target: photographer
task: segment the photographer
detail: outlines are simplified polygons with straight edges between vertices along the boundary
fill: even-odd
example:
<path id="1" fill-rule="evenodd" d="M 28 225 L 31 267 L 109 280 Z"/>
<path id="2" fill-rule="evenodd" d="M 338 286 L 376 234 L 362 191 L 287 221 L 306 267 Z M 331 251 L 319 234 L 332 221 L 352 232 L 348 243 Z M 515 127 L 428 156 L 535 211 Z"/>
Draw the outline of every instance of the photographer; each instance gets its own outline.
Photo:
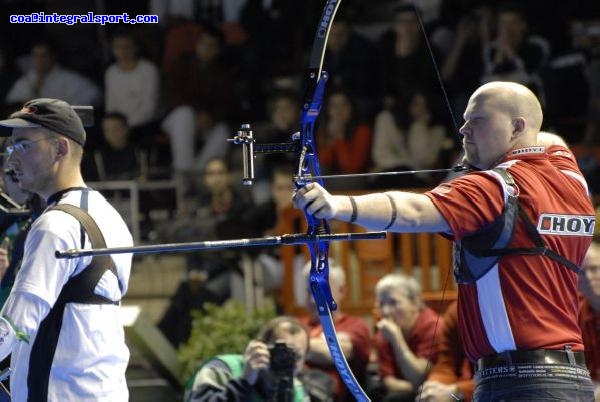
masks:
<path id="1" fill-rule="evenodd" d="M 233 401 L 298 402 L 310 400 L 298 376 L 303 366 L 308 347 L 308 334 L 302 325 L 294 318 L 283 316 L 270 320 L 261 330 L 257 338 L 250 341 L 243 354 L 233 354 L 219 355 L 204 362 L 188 382 L 184 399 L 187 402 L 212 401 Z"/>

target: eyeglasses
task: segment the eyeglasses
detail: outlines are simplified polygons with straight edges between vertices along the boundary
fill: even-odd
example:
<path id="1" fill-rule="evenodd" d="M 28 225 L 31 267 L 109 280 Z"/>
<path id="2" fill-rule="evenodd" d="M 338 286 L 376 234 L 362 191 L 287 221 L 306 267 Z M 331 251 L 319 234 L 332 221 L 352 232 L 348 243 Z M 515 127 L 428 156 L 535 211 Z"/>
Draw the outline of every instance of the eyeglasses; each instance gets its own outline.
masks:
<path id="1" fill-rule="evenodd" d="M 28 151 L 33 145 L 34 144 L 50 138 L 52 137 L 45 137 L 43 138 L 38 140 L 32 141 L 22 141 L 6 146 L 6 153 L 10 156 L 16 151 L 17 153 L 22 154 Z"/>

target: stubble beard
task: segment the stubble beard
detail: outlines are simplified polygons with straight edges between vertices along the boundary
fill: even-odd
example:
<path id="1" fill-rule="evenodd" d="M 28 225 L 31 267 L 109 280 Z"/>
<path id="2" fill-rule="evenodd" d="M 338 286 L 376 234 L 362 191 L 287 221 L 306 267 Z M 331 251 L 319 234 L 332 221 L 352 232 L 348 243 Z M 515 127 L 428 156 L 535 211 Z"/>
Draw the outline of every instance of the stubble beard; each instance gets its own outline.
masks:
<path id="1" fill-rule="evenodd" d="M 474 145 L 465 144 L 464 147 L 465 159 L 468 164 L 472 166 L 479 167 L 480 162 L 481 162 L 478 151 L 477 150 Z"/>
<path id="2" fill-rule="evenodd" d="M 42 196 L 45 192 L 51 182 L 52 175 L 50 169 L 38 172 L 34 173 L 36 174 L 26 176 L 24 175 L 19 182 L 19 185 L 22 190 Z"/>

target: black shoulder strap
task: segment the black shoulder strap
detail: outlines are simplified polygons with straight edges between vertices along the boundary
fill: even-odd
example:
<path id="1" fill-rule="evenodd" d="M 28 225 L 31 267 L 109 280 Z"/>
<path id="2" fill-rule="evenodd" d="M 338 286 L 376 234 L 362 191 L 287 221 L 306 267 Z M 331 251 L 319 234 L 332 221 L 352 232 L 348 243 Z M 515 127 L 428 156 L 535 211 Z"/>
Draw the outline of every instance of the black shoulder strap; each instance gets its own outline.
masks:
<path id="1" fill-rule="evenodd" d="M 510 248 L 494 249 L 483 252 L 484 256 L 528 255 L 543 255 L 558 262 L 578 274 L 581 270 L 578 265 L 569 260 L 548 247 L 532 222 L 521 206 L 519 202 L 517 202 L 518 215 L 524 223 L 527 232 L 534 243 L 536 247 L 524 248 Z M 497 168 L 493 170 L 500 175 L 507 185 L 515 186 L 514 179 L 507 169 Z"/>
<path id="2" fill-rule="evenodd" d="M 50 210 L 59 210 L 71 215 L 79 221 L 85 231 L 89 236 L 93 248 L 106 248 L 106 242 L 103 235 L 94 219 L 83 209 L 70 204 L 59 204 L 49 209 Z M 92 263 L 89 265 L 94 265 L 96 264 L 109 270 L 118 278 L 118 273 L 113 259 L 109 256 L 95 256 Z M 121 281 L 118 281 L 121 292 L 123 291 Z M 104 272 L 98 272 L 99 276 L 98 281 Z"/>
<path id="3" fill-rule="evenodd" d="M 569 260 L 548 247 L 544 242 L 539 233 L 528 216 L 519 205 L 518 209 L 519 215 L 525 224 L 526 229 L 536 247 L 524 248 L 508 248 L 496 250 L 490 250 L 490 254 L 501 256 L 506 255 L 542 255 L 550 258 L 558 262 L 579 275 L 581 269 L 578 265 Z"/>

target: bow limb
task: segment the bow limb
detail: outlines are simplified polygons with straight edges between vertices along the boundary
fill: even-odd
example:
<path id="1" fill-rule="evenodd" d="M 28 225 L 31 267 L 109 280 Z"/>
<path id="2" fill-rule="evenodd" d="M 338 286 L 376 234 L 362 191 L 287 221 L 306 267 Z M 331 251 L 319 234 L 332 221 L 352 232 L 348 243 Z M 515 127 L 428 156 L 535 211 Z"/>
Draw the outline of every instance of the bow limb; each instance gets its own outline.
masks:
<path id="1" fill-rule="evenodd" d="M 424 42 L 426 46 L 440 86 L 440 89 L 443 95 L 445 104 L 450 115 L 455 131 L 455 135 L 459 135 L 459 126 L 452 107 L 442 76 L 431 45 L 427 35 L 426 29 L 415 0 L 411 0 L 412 7 L 417 18 L 420 30 L 422 33 Z M 448 270 L 446 276 L 443 280 L 442 293 L 441 299 L 439 305 L 444 306 L 446 298 L 446 293 L 450 277 L 451 270 Z M 430 351 L 435 352 L 437 334 L 439 329 L 440 316 L 438 316 L 435 324 Z M 466 163 L 464 167 L 462 163 L 452 169 L 456 172 L 462 171 L 470 169 Z M 421 401 L 421 395 L 424 387 L 420 387 L 416 399 Z M 426 372 L 429 372 L 431 368 L 431 359 L 428 359 L 426 370 Z"/>
<path id="2" fill-rule="evenodd" d="M 305 85 L 305 93 L 300 125 L 300 147 L 294 174 L 294 183 L 297 188 L 303 187 L 308 182 L 303 178 L 308 175 L 320 176 L 320 171 L 315 142 L 314 129 L 323 102 L 328 75 L 322 69 L 327 40 L 331 26 L 341 0 L 327 0 L 317 28 L 309 61 L 309 65 Z M 353 396 L 359 401 L 370 401 L 353 374 L 343 353 L 337 337 L 331 311 L 337 310 L 337 305 L 334 301 L 329 283 L 329 265 L 328 261 L 329 241 L 317 241 L 309 244 L 311 263 L 309 279 L 309 286 L 316 304 L 318 314 L 325 338 L 334 363 L 342 379 Z M 308 234 L 313 235 L 331 232 L 327 220 L 315 218 L 304 209 L 304 213 L 308 226 Z M 316 179 L 319 184 L 323 185 L 322 179 Z"/>

